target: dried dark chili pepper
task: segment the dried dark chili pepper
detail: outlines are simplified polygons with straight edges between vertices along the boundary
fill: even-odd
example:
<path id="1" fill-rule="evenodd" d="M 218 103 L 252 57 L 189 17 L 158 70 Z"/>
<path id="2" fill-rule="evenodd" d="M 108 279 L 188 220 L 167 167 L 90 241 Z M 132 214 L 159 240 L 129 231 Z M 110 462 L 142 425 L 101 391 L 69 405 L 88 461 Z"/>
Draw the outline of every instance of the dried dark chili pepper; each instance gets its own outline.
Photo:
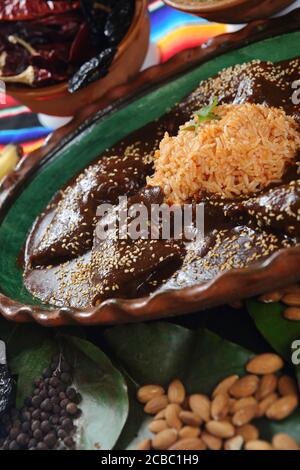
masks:
<path id="1" fill-rule="evenodd" d="M 79 66 L 83 64 L 70 81 L 69 89 L 73 92 L 105 75 L 112 61 L 118 45 L 126 33 L 131 23 L 135 4 L 135 0 L 57 0 L 53 1 L 39 0 L 27 0 L 17 1 L 5 0 L 0 3 L 0 22 L 1 26 L 0 41 L 0 77 L 9 82 L 32 86 L 43 86 L 66 80 L 71 77 Z M 17 42 L 11 41 L 12 37 L 17 37 Z"/>
<path id="2" fill-rule="evenodd" d="M 80 9 L 80 2 L 76 0 L 58 0 L 54 1 L 40 0 L 2 0 L 0 3 L 0 20 L 11 21 L 22 20 L 29 20 L 44 17 L 50 15 L 58 15 L 73 10 Z"/>
<path id="3" fill-rule="evenodd" d="M 135 2 L 131 0 L 118 0 L 114 2 L 115 4 L 110 14 L 108 15 L 104 30 L 104 33 L 107 39 L 109 45 L 117 45 L 123 38 L 128 30 L 133 18 L 134 11 L 135 7 Z"/>
<path id="4" fill-rule="evenodd" d="M 69 62 L 72 64 L 81 64 L 85 62 L 90 56 L 95 54 L 97 50 L 93 51 L 90 42 L 89 28 L 87 23 L 82 23 L 71 45 L 69 52 Z"/>
<path id="5" fill-rule="evenodd" d="M 73 41 L 82 23 L 82 16 L 78 13 L 72 12 L 64 15 L 47 17 L 40 20 L 8 22 L 3 22 L 0 27 L 1 31 L 1 34 L 7 37 L 10 35 L 17 35 L 33 46 L 36 46 L 40 44 L 47 44 L 61 42 L 68 42 Z"/>
<path id="6" fill-rule="evenodd" d="M 9 372 L 7 364 L 5 343 L 2 341 L 0 341 L 0 415 L 6 411 L 12 403 L 14 387 L 13 386 L 13 380 Z"/>
<path id="7" fill-rule="evenodd" d="M 102 49 L 111 45 L 117 45 L 122 39 L 126 33 L 131 23 L 133 16 L 135 5 L 135 0 L 81 0 L 82 10 L 90 29 L 91 39 L 99 53 L 101 48 Z"/>
<path id="8" fill-rule="evenodd" d="M 0 53 L 5 54 L 1 57 L 3 63 L 1 68 L 0 75 L 6 77 L 12 76 L 13 78 L 24 72 L 19 83 L 35 86 L 48 85 L 57 82 L 67 80 L 74 71 L 70 66 L 70 49 L 82 23 L 82 17 L 77 13 L 69 13 L 63 16 L 49 17 L 38 21 L 14 22 L 5 22 L 1 24 L 0 45 Z M 88 59 L 93 51 L 87 47 L 83 48 L 82 60 L 75 63 L 77 65 Z M 11 38 L 17 38 L 19 42 L 11 42 Z M 81 50 L 82 44 L 77 44 Z M 33 66 L 34 71 L 28 67 Z M 41 69 L 40 73 L 37 68 Z M 32 78 L 35 80 L 31 83 Z M 19 43 L 22 41 L 23 45 Z"/>
<path id="9" fill-rule="evenodd" d="M 110 66 L 112 62 L 115 55 L 117 49 L 112 47 L 106 49 L 96 56 L 92 58 L 81 66 L 80 68 L 70 80 L 69 83 L 69 92 L 73 93 L 77 91 L 83 87 L 107 75 Z"/>
<path id="10" fill-rule="evenodd" d="M 98 53 L 105 48 L 106 44 L 104 32 L 105 26 L 108 16 L 112 11 L 111 5 L 111 1 L 107 0 L 81 0 L 82 12 L 87 23 L 89 27 L 91 41 Z"/>

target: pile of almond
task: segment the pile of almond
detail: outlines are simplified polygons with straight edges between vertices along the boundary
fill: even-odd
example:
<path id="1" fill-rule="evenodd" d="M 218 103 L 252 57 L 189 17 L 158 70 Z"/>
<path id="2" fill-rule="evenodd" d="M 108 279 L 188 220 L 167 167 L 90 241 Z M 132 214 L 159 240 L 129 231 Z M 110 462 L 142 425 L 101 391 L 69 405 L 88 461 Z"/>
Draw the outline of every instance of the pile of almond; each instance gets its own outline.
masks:
<path id="1" fill-rule="evenodd" d="M 177 379 L 172 381 L 169 386 L 167 392 L 160 385 L 145 385 L 138 390 L 137 398 L 144 406 L 145 413 L 154 416 L 148 427 L 153 434 L 152 439 L 146 439 L 139 444 L 136 450 L 219 450 L 223 449 L 228 450 L 299 450 L 300 446 L 293 438 L 286 434 L 281 433 L 274 436 L 271 443 L 260 439 L 258 430 L 252 421 L 263 416 L 271 420 L 282 420 L 289 416 L 298 406 L 298 394 L 296 382 L 287 375 L 277 375 L 284 365 L 281 358 L 275 354 L 268 353 L 253 357 L 246 366 L 247 375 L 241 377 L 234 375 L 227 377 L 218 384 L 210 397 L 199 393 L 188 396 L 182 382 Z"/>
<path id="2" fill-rule="evenodd" d="M 265 294 L 259 297 L 260 302 L 268 303 L 281 302 L 286 305 L 283 315 L 286 319 L 293 321 L 300 321 L 300 284 L 295 284 L 285 288 Z"/>

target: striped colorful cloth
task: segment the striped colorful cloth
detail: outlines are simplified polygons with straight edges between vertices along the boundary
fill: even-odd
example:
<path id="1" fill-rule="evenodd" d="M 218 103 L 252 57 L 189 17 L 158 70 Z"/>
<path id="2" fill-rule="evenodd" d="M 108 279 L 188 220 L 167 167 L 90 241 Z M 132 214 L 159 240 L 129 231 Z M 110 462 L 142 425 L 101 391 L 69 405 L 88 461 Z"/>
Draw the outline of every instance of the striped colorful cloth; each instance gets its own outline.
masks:
<path id="1" fill-rule="evenodd" d="M 203 19 L 176 10 L 166 6 L 162 1 L 149 1 L 149 7 L 151 22 L 151 42 L 157 44 L 161 63 L 165 62 L 175 54 L 185 49 L 198 46 L 209 38 L 222 33 L 226 32 L 226 25 L 210 23 Z M 37 116 L 26 107 L 21 105 L 12 98 L 8 96 L 2 95 L 0 89 L 0 150 L 5 145 L 12 143 L 17 143 L 22 145 L 24 153 L 26 154 L 40 147 L 43 143 L 46 137 L 52 132 L 51 128 L 41 126 Z"/>

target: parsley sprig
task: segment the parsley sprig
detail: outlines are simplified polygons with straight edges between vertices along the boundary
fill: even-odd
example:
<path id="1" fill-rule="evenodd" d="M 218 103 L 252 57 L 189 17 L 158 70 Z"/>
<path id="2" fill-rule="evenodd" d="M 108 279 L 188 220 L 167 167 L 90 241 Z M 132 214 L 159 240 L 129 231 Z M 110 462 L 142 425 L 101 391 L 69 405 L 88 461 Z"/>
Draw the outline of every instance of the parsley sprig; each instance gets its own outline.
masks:
<path id="1" fill-rule="evenodd" d="M 185 131 L 195 131 L 199 126 L 202 122 L 213 120 L 219 120 L 222 118 L 213 112 L 217 108 L 218 104 L 218 98 L 214 97 L 212 101 L 209 105 L 203 107 L 198 111 L 194 113 L 194 119 L 189 122 L 187 126 L 182 129 Z"/>

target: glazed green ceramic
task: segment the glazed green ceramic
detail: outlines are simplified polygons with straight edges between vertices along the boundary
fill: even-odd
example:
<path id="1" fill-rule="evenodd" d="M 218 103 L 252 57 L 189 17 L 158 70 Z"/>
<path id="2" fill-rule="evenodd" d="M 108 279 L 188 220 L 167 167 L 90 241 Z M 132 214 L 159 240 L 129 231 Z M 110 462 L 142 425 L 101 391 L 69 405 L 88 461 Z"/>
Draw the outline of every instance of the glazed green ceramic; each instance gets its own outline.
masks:
<path id="1" fill-rule="evenodd" d="M 165 111 L 192 91 L 198 85 L 199 81 L 214 75 L 223 68 L 255 59 L 278 61 L 299 56 L 300 32 L 294 32 L 262 41 L 220 56 L 196 68 L 190 72 L 149 93 L 90 125 L 86 128 L 61 150 L 56 152 L 49 162 L 40 168 L 28 184 L 23 189 L 6 214 L 0 226 L 0 291 L 7 296 L 24 304 L 39 305 L 25 289 L 22 280 L 22 269 L 18 266 L 16 261 L 26 237 L 35 219 L 46 206 L 56 191 L 66 184 L 68 180 L 100 155 L 103 150 L 111 146 L 129 133 L 162 115 Z"/>

